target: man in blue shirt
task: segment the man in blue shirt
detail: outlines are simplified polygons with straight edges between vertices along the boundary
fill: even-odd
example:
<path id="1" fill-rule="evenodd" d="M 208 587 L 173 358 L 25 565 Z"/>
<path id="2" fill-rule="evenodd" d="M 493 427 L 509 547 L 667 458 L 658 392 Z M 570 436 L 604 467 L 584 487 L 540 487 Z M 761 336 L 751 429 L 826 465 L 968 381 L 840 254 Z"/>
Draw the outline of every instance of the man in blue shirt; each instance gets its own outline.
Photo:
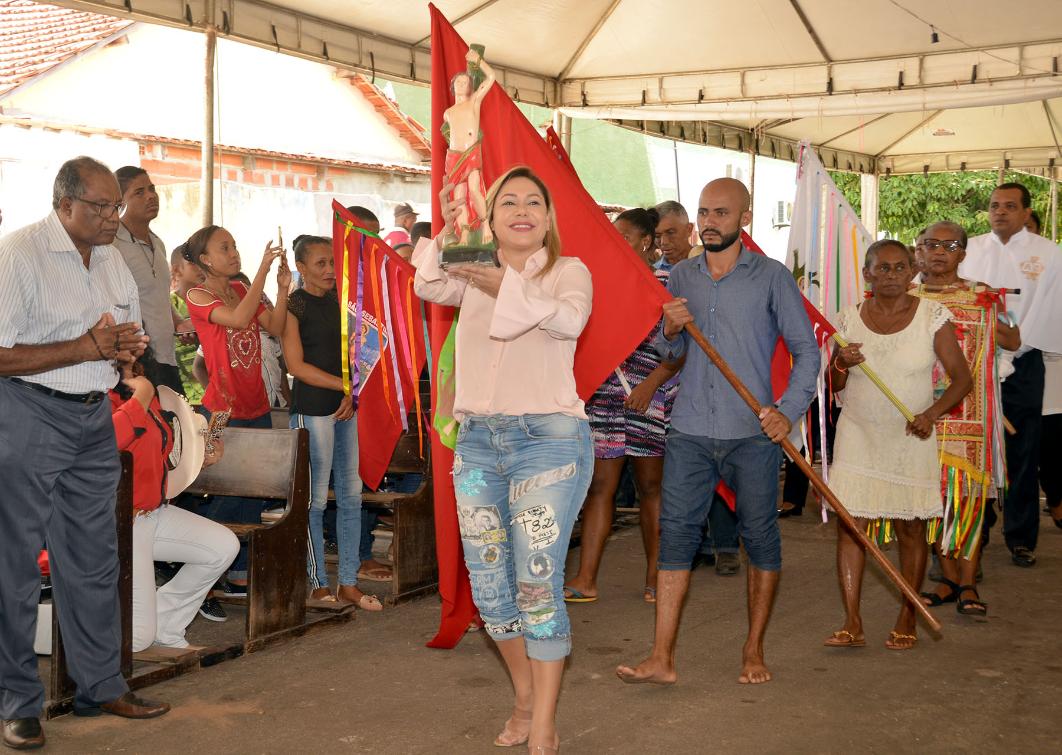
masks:
<path id="1" fill-rule="evenodd" d="M 781 570 L 781 545 L 776 510 L 782 441 L 812 401 L 820 360 L 818 347 L 793 276 L 781 263 L 747 251 L 739 241 L 741 228 L 751 222 L 750 197 L 743 183 L 727 178 L 710 182 L 701 193 L 697 215 L 698 230 L 706 253 L 675 265 L 668 286 L 675 299 L 664 305 L 664 326 L 655 346 L 663 358 L 671 360 L 686 356 L 665 449 L 655 641 L 651 655 L 636 667 L 619 666 L 617 673 L 623 681 L 671 684 L 676 680 L 674 650 L 681 607 L 689 585 L 690 569 L 718 482 L 722 479 L 736 492 L 738 529 L 750 561 L 748 576 L 749 634 L 743 649 L 741 683 L 763 683 L 772 678 L 764 662 L 763 639 Z M 684 326 L 694 322 L 765 409 L 756 417 L 703 352 L 691 344 Z M 787 389 L 777 404 L 772 398 L 771 361 L 778 336 L 783 337 L 794 361 Z"/>

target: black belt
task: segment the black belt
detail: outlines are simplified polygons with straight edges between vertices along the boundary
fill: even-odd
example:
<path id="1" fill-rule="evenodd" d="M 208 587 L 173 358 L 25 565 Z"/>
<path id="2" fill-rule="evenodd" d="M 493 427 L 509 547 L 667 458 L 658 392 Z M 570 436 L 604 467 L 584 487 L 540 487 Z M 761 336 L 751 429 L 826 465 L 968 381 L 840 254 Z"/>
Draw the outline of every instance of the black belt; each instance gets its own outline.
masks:
<path id="1" fill-rule="evenodd" d="M 40 384 L 26 381 L 10 376 L 9 381 L 26 387 L 49 396 L 66 401 L 90 405 L 101 402 L 106 396 L 106 392 L 100 391 L 93 391 L 86 393 L 76 394 L 68 393 L 46 387 Z"/>

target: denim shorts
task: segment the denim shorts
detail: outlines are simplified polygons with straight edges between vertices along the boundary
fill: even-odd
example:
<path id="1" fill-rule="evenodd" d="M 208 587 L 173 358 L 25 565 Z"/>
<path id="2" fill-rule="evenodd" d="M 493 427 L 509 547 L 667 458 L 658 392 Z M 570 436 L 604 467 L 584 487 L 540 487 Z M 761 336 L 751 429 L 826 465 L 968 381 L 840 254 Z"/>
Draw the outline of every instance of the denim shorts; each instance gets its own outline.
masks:
<path id="1" fill-rule="evenodd" d="M 497 641 L 524 637 L 529 658 L 545 661 L 563 660 L 571 651 L 571 628 L 563 598 L 564 568 L 572 527 L 585 498 L 593 470 L 593 450 L 588 421 L 564 414 L 471 416 L 459 428 L 453 471 L 461 536 L 473 597 L 488 634 Z"/>
<path id="2" fill-rule="evenodd" d="M 713 494 L 721 479 L 735 491 L 738 532 L 753 567 L 765 571 L 778 571 L 781 567 L 781 539 L 777 521 L 778 479 L 782 449 L 763 434 L 741 439 L 718 439 L 684 434 L 672 428 L 668 433 L 663 474 L 663 491 L 660 524 L 660 547 L 658 565 L 661 570 L 688 570 L 701 542 L 703 529 L 714 498 L 719 506 L 724 504 Z"/>

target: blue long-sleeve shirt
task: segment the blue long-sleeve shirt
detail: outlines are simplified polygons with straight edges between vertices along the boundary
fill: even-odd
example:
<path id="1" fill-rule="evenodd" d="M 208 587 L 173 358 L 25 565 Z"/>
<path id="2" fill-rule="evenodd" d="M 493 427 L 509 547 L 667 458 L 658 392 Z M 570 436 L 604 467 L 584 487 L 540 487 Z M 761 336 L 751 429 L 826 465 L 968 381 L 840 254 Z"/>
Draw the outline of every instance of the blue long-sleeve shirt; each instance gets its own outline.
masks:
<path id="1" fill-rule="evenodd" d="M 687 299 L 687 307 L 695 323 L 761 404 L 774 405 L 771 383 L 771 362 L 778 336 L 782 335 L 794 362 L 787 389 L 776 406 L 793 424 L 806 412 L 814 394 L 820 362 L 818 346 L 794 278 L 784 265 L 763 255 L 754 254 L 742 247 L 735 268 L 716 281 L 709 273 L 704 254 L 678 263 L 672 270 L 668 287 L 673 296 Z M 671 417 L 671 425 L 681 433 L 721 439 L 749 438 L 762 432 L 759 420 L 702 351 L 692 343 L 684 330 L 669 341 L 661 331 L 654 345 L 663 359 L 674 360 L 687 355 Z"/>

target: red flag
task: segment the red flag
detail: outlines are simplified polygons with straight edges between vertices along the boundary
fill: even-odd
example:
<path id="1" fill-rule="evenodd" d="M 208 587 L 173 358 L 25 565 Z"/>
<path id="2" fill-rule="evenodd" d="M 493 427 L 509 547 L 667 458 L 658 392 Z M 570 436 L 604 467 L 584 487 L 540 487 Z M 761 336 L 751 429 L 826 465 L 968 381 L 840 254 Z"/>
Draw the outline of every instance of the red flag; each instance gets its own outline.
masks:
<path id="1" fill-rule="evenodd" d="M 586 400 L 610 372 L 631 353 L 660 318 L 661 304 L 671 298 L 643 262 L 634 254 L 578 180 L 573 170 L 561 160 L 497 85 L 487 95 L 482 103 L 480 125 L 483 135 L 483 175 L 487 186 L 514 165 L 528 165 L 542 178 L 552 193 L 564 254 L 580 257 L 593 276 L 594 292 L 592 314 L 577 347 L 574 370 L 579 394 Z M 443 605 L 440 630 L 429 647 L 454 647 L 475 615 L 462 554 L 450 471 L 453 455 L 432 432 L 437 551 L 439 562 L 439 590 Z M 436 232 L 443 227 L 437 198 L 442 186 L 447 145 L 440 132 L 444 110 L 451 105 L 450 79 L 466 68 L 467 45 L 433 4 L 431 8 L 432 102 L 432 150 L 433 226 Z M 451 309 L 431 305 L 429 313 L 433 357 L 437 357 L 454 317 Z"/>
<path id="2" fill-rule="evenodd" d="M 779 337 L 772 360 L 772 388 L 775 400 L 779 400 L 787 387 L 792 365 L 791 356 L 782 339 Z M 836 330 L 825 317 L 807 298 L 802 295 L 802 299 L 820 349 Z M 741 231 L 741 242 L 750 251 L 757 254 L 766 255 L 763 251 L 755 242 L 747 232 Z"/>
<path id="3" fill-rule="evenodd" d="M 565 149 L 559 136 L 551 125 L 546 127 L 545 140 L 553 150 L 559 160 L 567 166 L 571 170 L 575 173 L 575 169 L 570 159 L 569 155 Z"/>
<path id="4" fill-rule="evenodd" d="M 385 474 L 399 437 L 408 425 L 410 415 L 420 427 L 418 381 L 426 360 L 420 304 L 411 287 L 416 270 L 376 236 L 360 233 L 356 219 L 342 206 L 333 200 L 333 245 L 341 305 L 346 320 L 347 346 L 344 356 L 349 365 L 356 356 L 357 370 L 351 370 L 351 386 L 358 398 L 359 467 L 361 479 L 371 488 L 377 488 Z"/>

